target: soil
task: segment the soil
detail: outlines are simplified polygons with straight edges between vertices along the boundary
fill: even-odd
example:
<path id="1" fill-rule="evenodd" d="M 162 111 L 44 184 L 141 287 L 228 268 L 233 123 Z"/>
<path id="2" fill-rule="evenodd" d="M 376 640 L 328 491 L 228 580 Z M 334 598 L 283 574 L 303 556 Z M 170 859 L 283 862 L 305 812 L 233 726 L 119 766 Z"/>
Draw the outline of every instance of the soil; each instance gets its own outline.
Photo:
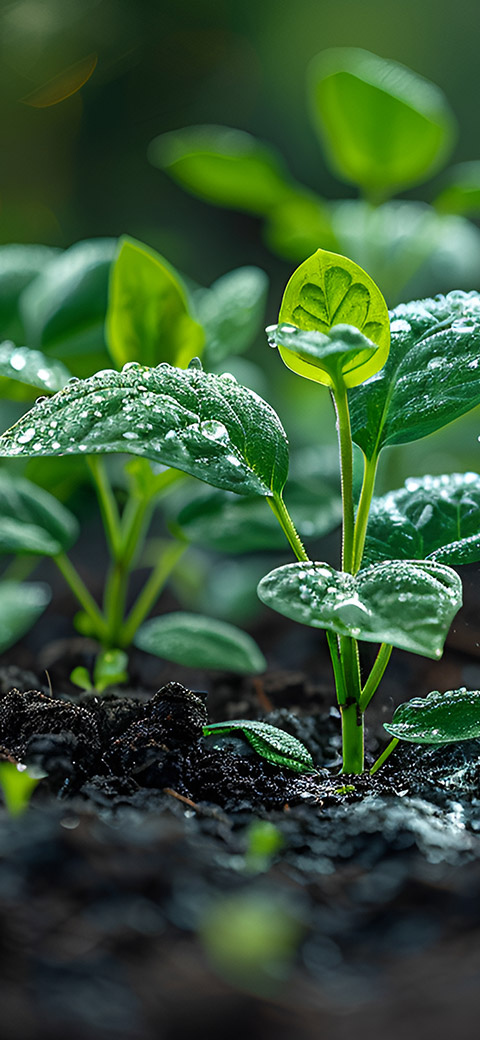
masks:
<path id="1" fill-rule="evenodd" d="M 472 741 L 437 750 L 402 745 L 374 778 L 339 778 L 340 726 L 326 661 L 310 631 L 280 623 L 270 669 L 262 679 L 199 675 L 138 655 L 132 660 L 136 685 L 99 696 L 78 693 L 67 681 L 73 663 L 88 663 L 84 641 L 45 642 L 44 637 L 6 655 L 0 673 L 0 743 L 3 756 L 44 772 L 27 810 L 20 818 L 0 812 L 1 1040 L 174 1040 L 189 1036 L 348 1040 L 383 1034 L 394 1040 L 471 1040 L 480 1008 L 480 742 Z M 384 741 L 381 721 L 391 716 L 393 703 L 438 687 L 469 685 L 480 670 L 476 651 L 465 653 L 465 630 L 475 631 L 467 608 L 440 666 L 394 652 L 389 678 L 370 713 L 367 758 L 373 761 Z M 242 737 L 202 737 L 204 722 L 238 717 L 261 718 L 292 733 L 306 744 L 320 768 L 317 775 L 300 775 L 262 760 Z"/>

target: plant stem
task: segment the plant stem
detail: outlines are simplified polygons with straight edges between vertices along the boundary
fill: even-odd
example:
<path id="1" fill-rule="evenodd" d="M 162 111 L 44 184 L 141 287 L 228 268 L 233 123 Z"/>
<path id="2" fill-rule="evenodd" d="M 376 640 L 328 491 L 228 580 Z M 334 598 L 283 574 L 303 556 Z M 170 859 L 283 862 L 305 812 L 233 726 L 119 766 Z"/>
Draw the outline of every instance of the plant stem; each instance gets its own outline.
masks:
<path id="1" fill-rule="evenodd" d="M 116 555 L 120 540 L 120 519 L 116 501 L 106 470 L 103 459 L 95 455 L 89 455 L 87 461 L 96 489 L 107 539 L 113 556 Z"/>
<path id="2" fill-rule="evenodd" d="M 85 612 L 94 624 L 97 636 L 101 640 L 106 636 L 106 624 L 101 612 L 77 571 L 65 553 L 61 553 L 53 558 L 55 563 Z"/>
<path id="3" fill-rule="evenodd" d="M 342 570 L 351 573 L 353 568 L 354 507 L 353 502 L 353 453 L 350 420 L 346 386 L 341 378 L 331 391 L 336 414 L 339 446 L 343 519 L 342 542 Z"/>
<path id="4" fill-rule="evenodd" d="M 361 692 L 360 703 L 361 710 L 365 711 L 369 703 L 376 691 L 379 685 L 389 661 L 393 647 L 388 644 L 381 644 L 375 661 L 369 676 Z"/>
<path id="5" fill-rule="evenodd" d="M 306 563 L 309 559 L 307 554 L 286 507 L 281 494 L 275 494 L 267 499 L 268 503 L 281 526 L 288 540 L 290 545 L 298 560 Z"/>
<path id="6" fill-rule="evenodd" d="M 124 624 L 120 634 L 118 645 L 124 647 L 131 643 L 137 629 L 151 610 L 176 564 L 186 550 L 186 544 L 178 542 L 172 542 L 167 547 L 149 577 L 131 610 Z"/>
<path id="7" fill-rule="evenodd" d="M 340 655 L 339 651 L 338 638 L 333 632 L 326 630 L 326 635 L 332 663 L 338 704 L 340 706 L 346 703 L 348 695 L 345 685 L 345 679 Z"/>
<path id="8" fill-rule="evenodd" d="M 354 529 L 353 564 L 353 574 L 359 570 L 361 564 L 364 548 L 367 527 L 370 507 L 373 494 L 378 463 L 378 453 L 370 459 L 365 458 L 364 473 L 361 493 L 357 511 Z"/>
<path id="9" fill-rule="evenodd" d="M 369 772 L 370 776 L 374 775 L 381 767 L 399 742 L 399 738 L 393 738 L 371 768 Z"/>
<path id="10" fill-rule="evenodd" d="M 342 721 L 342 742 L 343 756 L 342 773 L 353 774 L 361 774 L 364 769 L 364 718 L 359 706 L 358 702 L 350 700 L 347 704 L 340 706 Z"/>

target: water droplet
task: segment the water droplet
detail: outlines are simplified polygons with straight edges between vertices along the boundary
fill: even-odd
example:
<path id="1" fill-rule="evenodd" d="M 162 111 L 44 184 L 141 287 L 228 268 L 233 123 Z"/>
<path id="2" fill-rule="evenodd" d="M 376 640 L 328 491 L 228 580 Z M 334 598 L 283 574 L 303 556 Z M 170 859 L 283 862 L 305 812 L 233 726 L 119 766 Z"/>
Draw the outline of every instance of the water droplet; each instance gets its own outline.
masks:
<path id="1" fill-rule="evenodd" d="M 468 367 L 470 369 L 477 369 L 480 363 L 480 358 L 476 358 L 469 362 Z"/>
<path id="2" fill-rule="evenodd" d="M 139 369 L 142 367 L 139 362 L 135 361 L 131 361 L 124 364 L 122 368 L 122 372 L 127 372 L 132 370 Z"/>
<path id="3" fill-rule="evenodd" d="M 188 369 L 191 370 L 203 371 L 203 366 L 201 361 L 199 357 L 195 357 L 191 359 L 188 365 Z"/>
<path id="4" fill-rule="evenodd" d="M 54 450 L 58 450 L 56 449 L 60 448 L 60 442 L 56 441 L 52 441 L 52 444 L 51 446 Z"/>
<path id="5" fill-rule="evenodd" d="M 228 443 L 230 438 L 227 430 L 223 423 L 213 420 L 206 420 L 201 423 L 200 428 L 202 435 L 213 441 L 224 443 Z"/>
<path id="6" fill-rule="evenodd" d="M 28 443 L 32 440 L 35 435 L 35 428 L 31 427 L 28 428 L 21 434 L 17 437 L 17 441 L 22 444 Z"/>
<path id="7" fill-rule="evenodd" d="M 46 395 L 44 395 L 37 397 L 35 400 L 35 405 L 41 404 L 49 399 Z"/>
<path id="8" fill-rule="evenodd" d="M 236 378 L 233 374 L 229 372 L 226 372 L 221 374 L 220 378 L 228 382 L 234 383 L 238 383 Z"/>
<path id="9" fill-rule="evenodd" d="M 68 385 L 72 385 L 80 382 L 80 381 L 79 377 L 73 376 L 68 379 L 67 384 Z M 104 374 L 99 372 L 95 374 L 99 375 Z"/>
<path id="10" fill-rule="evenodd" d="M 407 333 L 411 331 L 411 326 L 409 322 L 404 319 L 397 319 L 392 322 L 390 327 L 392 333 L 397 334 L 403 333 Z"/>
<path id="11" fill-rule="evenodd" d="M 20 351 L 16 351 L 11 355 L 10 362 L 10 366 L 16 371 L 22 371 L 26 364 L 26 358 L 25 354 Z"/>
<path id="12" fill-rule="evenodd" d="M 137 432 L 133 431 L 127 431 L 122 434 L 122 435 L 124 439 L 131 440 L 135 440 L 139 438 L 139 434 Z"/>
<path id="13" fill-rule="evenodd" d="M 447 363 L 447 359 L 445 357 L 435 356 L 429 360 L 427 365 L 427 369 L 432 370 L 438 369 L 443 365 Z"/>
<path id="14" fill-rule="evenodd" d="M 79 444 L 78 446 L 78 450 L 81 452 L 85 452 L 88 450 L 88 446 L 84 444 Z"/>

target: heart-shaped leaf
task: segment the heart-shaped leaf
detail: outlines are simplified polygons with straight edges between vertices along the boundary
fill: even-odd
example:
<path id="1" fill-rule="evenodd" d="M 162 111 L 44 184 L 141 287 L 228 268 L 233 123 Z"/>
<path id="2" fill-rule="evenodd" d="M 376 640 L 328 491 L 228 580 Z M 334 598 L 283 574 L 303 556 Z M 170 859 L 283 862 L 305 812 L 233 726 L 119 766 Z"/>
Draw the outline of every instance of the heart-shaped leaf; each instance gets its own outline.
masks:
<path id="1" fill-rule="evenodd" d="M 206 725 L 203 729 L 204 736 L 223 736 L 231 733 L 240 732 L 249 742 L 260 755 L 272 763 L 284 766 L 300 773 L 312 773 L 316 771 L 312 758 L 306 747 L 296 738 L 283 730 L 260 721 L 254 721 L 242 719 L 238 719 Z"/>
<path id="2" fill-rule="evenodd" d="M 373 500 L 370 511 L 364 555 L 364 563 L 390 559 L 430 559 L 444 564 L 455 565 L 478 562 L 480 558 L 480 477 L 473 473 L 408 478 L 404 487 Z"/>
<path id="3" fill-rule="evenodd" d="M 233 354 L 241 353 L 249 347 L 262 327 L 268 288 L 268 277 L 261 269 L 251 266 L 232 271 L 215 281 L 209 289 L 198 290 L 194 297 L 198 318 L 204 328 L 206 339 L 204 355 L 207 367 L 215 366 L 226 357 Z"/>
<path id="4" fill-rule="evenodd" d="M 388 310 L 382 294 L 371 278 L 357 264 L 345 257 L 320 249 L 298 267 L 287 284 L 279 313 L 280 337 L 278 344 L 283 361 L 293 371 L 307 378 L 332 386 L 337 383 L 340 373 L 347 386 L 353 386 L 369 377 L 383 365 L 388 354 L 390 338 Z M 295 327 L 306 332 L 314 331 L 323 335 L 319 337 L 302 336 L 285 330 L 285 325 Z M 352 326 L 363 335 L 360 340 L 344 326 Z M 372 351 L 372 344 L 378 348 Z"/>
<path id="5" fill-rule="evenodd" d="M 335 169 L 347 180 L 361 186 L 367 194 L 382 198 L 424 179 L 436 169 L 451 149 L 454 140 L 455 120 L 442 91 L 432 83 L 418 76 L 404 66 L 357 48 L 333 48 L 318 55 L 309 68 L 309 80 L 313 120 Z"/>
<path id="6" fill-rule="evenodd" d="M 108 349 L 118 367 L 134 360 L 146 365 L 155 365 L 163 361 L 185 367 L 192 357 L 201 354 L 205 334 L 190 313 L 186 292 L 175 271 L 159 254 L 141 243 L 124 236 L 120 241 L 117 254 L 110 273 L 109 301 L 105 327 Z"/>
<path id="7" fill-rule="evenodd" d="M 107 307 L 109 272 L 117 247 L 116 239 L 94 239 L 77 243 L 49 263 L 44 272 L 25 289 L 20 300 L 20 309 L 26 332 L 26 340 L 31 347 L 42 350 L 66 362 L 76 375 L 87 375 L 106 355 L 104 326 Z"/>
<path id="8" fill-rule="evenodd" d="M 375 457 L 383 446 L 413 441 L 442 428 L 480 403 L 480 293 L 454 291 L 444 296 L 399 305 L 391 314 L 391 343 L 390 352 L 384 368 L 365 384 L 354 388 L 349 395 L 349 400 L 353 438 L 368 458 Z"/>
<path id="9" fill-rule="evenodd" d="M 57 392 L 66 385 L 71 375 L 67 368 L 60 362 L 50 358 L 41 352 L 24 347 L 17 347 L 12 341 L 4 341 L 0 346 L 0 385 L 2 396 L 18 400 L 33 396 L 39 390 L 46 392 Z"/>
<path id="10" fill-rule="evenodd" d="M 195 195 L 218 205 L 243 209 L 258 214 L 266 213 L 282 196 L 288 189 L 289 177 L 281 159 L 273 149 L 244 131 L 220 126 L 202 125 L 189 127 L 159 136 L 151 142 L 148 154 L 152 164 L 166 170 L 173 179 Z"/>
<path id="11" fill-rule="evenodd" d="M 435 659 L 440 657 L 449 627 L 462 602 L 461 581 L 452 569 L 435 563 L 411 561 L 394 561 L 364 568 L 355 575 L 336 571 L 326 563 L 296 563 L 278 568 L 263 578 L 258 587 L 259 598 L 267 605 L 295 621 L 370 642 L 385 643 Z"/>
<path id="12" fill-rule="evenodd" d="M 13 553 L 22 552 L 45 555 L 55 555 L 69 549 L 78 536 L 78 524 L 74 516 L 55 498 L 46 491 L 26 479 L 10 475 L 4 470 L 0 470 L 0 553 Z"/>
<path id="13" fill-rule="evenodd" d="M 186 666 L 246 674 L 263 672 L 266 667 L 266 661 L 254 640 L 245 632 L 226 622 L 204 616 L 179 611 L 153 618 L 141 625 L 134 638 L 134 643 L 139 649 L 157 656 Z"/>
<path id="14" fill-rule="evenodd" d="M 397 707 L 394 713 L 392 722 L 384 725 L 386 731 L 398 739 L 420 744 L 443 744 L 480 737 L 480 692 L 468 690 L 464 687 L 456 690 L 444 692 L 433 691 L 424 698 L 415 698 Z"/>
<path id="15" fill-rule="evenodd" d="M 46 608 L 51 598 L 51 592 L 47 585 L 40 583 L 20 583 L 9 581 L 2 581 L 0 597 L 0 653 L 4 651 L 14 644 L 30 629 Z"/>
<path id="16" fill-rule="evenodd" d="M 220 376 L 205 373 L 197 366 L 182 371 L 165 363 L 152 370 L 131 362 L 120 372 L 107 370 L 85 380 L 72 382 L 61 392 L 37 405 L 0 438 L 0 456 L 31 456 L 120 452 L 129 452 L 184 471 L 218 487 L 241 494 L 277 495 L 281 493 L 288 472 L 288 451 L 286 435 L 275 411 L 253 392 L 241 386 L 228 373 Z"/>

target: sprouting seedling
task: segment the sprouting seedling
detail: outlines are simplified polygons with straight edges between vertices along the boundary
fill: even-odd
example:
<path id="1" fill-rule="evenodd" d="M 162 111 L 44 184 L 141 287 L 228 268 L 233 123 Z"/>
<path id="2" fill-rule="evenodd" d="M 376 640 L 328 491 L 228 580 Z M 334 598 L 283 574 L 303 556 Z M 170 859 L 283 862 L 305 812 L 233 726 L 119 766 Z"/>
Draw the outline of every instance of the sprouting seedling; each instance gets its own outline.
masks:
<path id="1" fill-rule="evenodd" d="M 20 816 L 28 807 L 32 795 L 42 776 L 31 774 L 24 765 L 8 761 L 0 761 L 0 784 L 6 809 L 10 816 Z"/>

